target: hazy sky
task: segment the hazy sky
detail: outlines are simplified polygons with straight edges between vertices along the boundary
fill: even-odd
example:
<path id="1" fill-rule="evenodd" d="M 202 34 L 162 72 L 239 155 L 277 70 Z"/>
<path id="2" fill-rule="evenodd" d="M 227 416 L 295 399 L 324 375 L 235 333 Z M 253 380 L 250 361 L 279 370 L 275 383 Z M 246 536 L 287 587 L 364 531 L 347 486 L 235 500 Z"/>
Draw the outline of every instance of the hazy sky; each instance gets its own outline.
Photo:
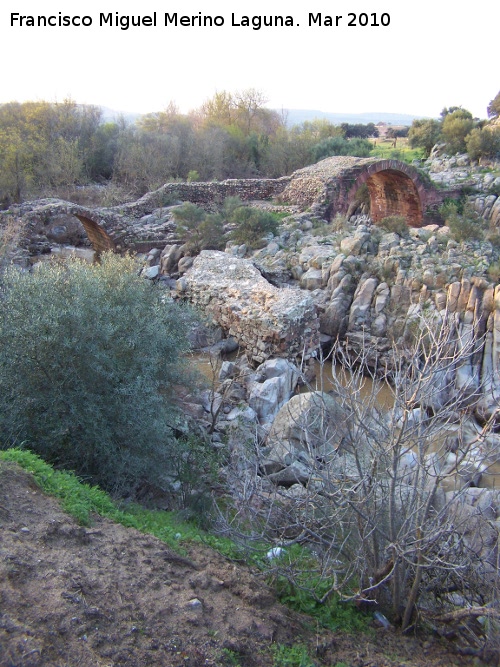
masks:
<path id="1" fill-rule="evenodd" d="M 283 1 L 167 0 L 164 4 L 158 0 L 100 0 L 26 0 L 5 0 L 0 15 L 0 47 L 2 68 L 0 102 L 34 100 L 62 101 L 67 96 L 80 103 L 97 104 L 124 111 L 148 112 L 161 110 L 173 99 L 184 112 L 199 106 L 217 91 L 257 88 L 266 95 L 269 107 L 355 113 L 378 111 L 438 116 L 444 106 L 461 105 L 484 119 L 487 105 L 500 89 L 500 56 L 499 45 L 500 1 L 480 0 L 465 4 L 442 0 L 407 2 L 396 0 Z M 224 25 L 217 27 L 165 26 L 165 15 L 198 16 L 200 11 L 203 16 L 222 17 Z M 37 27 L 38 16 L 60 16 L 90 17 L 93 24 L 87 27 L 61 26 Z M 244 16 L 276 16 L 292 16 L 293 26 L 260 28 L 243 27 Z M 150 17 L 156 12 L 157 27 L 144 25 L 123 30 L 115 25 L 117 11 L 119 16 Z M 309 25 L 310 14 L 325 16 L 341 17 L 335 27 Z M 35 17 L 35 28 L 15 20 L 11 27 L 12 14 Z M 100 24 L 100 14 L 113 18 L 113 25 Z M 388 26 L 369 24 L 389 22 Z"/>

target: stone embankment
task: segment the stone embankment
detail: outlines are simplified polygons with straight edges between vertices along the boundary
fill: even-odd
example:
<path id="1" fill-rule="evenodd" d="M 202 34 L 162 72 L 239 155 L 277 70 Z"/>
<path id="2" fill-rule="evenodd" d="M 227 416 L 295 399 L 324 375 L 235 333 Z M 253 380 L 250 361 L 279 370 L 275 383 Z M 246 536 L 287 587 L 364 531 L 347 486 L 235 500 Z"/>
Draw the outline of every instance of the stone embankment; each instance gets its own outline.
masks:
<path id="1" fill-rule="evenodd" d="M 473 335 L 478 347 L 469 365 L 457 375 L 456 383 L 468 382 L 482 394 L 481 404 L 485 415 L 496 409 L 500 395 L 500 288 L 496 283 L 497 277 L 492 271 L 499 259 L 499 250 L 489 242 L 470 241 L 459 244 L 451 238 L 448 228 L 433 226 L 416 229 L 405 235 L 384 231 L 368 224 L 346 225 L 337 234 L 317 226 L 319 234 L 301 229 L 295 222 L 294 229 L 255 254 L 254 261 L 265 274 L 279 276 L 309 292 L 316 306 L 323 338 L 346 340 L 352 353 L 384 367 L 390 367 L 394 349 L 407 349 L 415 333 L 426 325 L 437 328 L 444 322 L 456 329 L 456 335 L 464 340 Z M 451 400 L 453 392 L 459 388 L 452 383 L 446 385 L 448 394 L 438 400 Z M 308 227 L 302 215 L 300 222 L 302 227 Z M 311 217 L 312 225 L 319 224 Z"/>

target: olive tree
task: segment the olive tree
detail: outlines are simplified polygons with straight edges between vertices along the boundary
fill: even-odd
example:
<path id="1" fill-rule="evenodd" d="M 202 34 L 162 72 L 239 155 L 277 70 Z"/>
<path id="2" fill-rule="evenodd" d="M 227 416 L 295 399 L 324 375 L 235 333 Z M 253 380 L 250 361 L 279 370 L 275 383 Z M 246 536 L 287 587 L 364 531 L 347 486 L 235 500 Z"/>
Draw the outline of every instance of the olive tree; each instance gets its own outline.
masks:
<path id="1" fill-rule="evenodd" d="M 182 355 L 187 349 L 188 313 L 167 299 L 159 289 L 139 276 L 133 259 L 106 253 L 99 264 L 91 265 L 74 261 L 64 264 L 47 262 L 32 272 L 6 271 L 0 292 L 0 447 L 26 446 L 55 464 L 71 468 L 111 491 L 132 492 L 145 480 L 164 488 L 177 453 L 174 433 L 179 419 L 174 400 L 176 382 L 187 382 Z"/>

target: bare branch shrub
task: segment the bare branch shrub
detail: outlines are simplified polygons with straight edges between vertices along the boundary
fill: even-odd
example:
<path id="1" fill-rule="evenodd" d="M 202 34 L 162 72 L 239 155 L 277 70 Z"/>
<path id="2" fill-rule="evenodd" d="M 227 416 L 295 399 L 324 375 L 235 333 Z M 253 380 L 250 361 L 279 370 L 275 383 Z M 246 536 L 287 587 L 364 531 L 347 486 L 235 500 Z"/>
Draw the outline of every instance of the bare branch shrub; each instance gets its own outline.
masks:
<path id="1" fill-rule="evenodd" d="M 496 415 L 480 426 L 472 418 L 474 405 L 482 390 L 473 370 L 483 341 L 478 323 L 464 326 L 451 316 L 439 321 L 427 321 L 421 316 L 403 347 L 393 349 L 389 362 L 382 367 L 372 364 L 377 355 L 367 346 L 358 346 L 354 356 L 348 342 L 335 346 L 331 377 L 324 381 L 323 391 L 315 393 L 309 412 L 295 411 L 296 396 L 287 405 L 289 430 L 276 428 L 276 421 L 266 442 L 240 449 L 237 487 L 227 528 L 242 537 L 251 525 L 253 540 L 282 547 L 285 552 L 271 563 L 274 576 L 286 579 L 296 589 L 307 590 L 320 605 L 334 595 L 367 608 L 381 609 L 406 631 L 424 618 L 432 618 L 464 608 L 470 611 L 459 619 L 464 626 L 466 616 L 474 626 L 465 640 L 478 648 L 481 641 L 493 641 L 487 630 L 496 623 L 496 614 L 481 626 L 474 610 L 498 605 L 498 528 L 493 507 L 489 512 L 465 501 L 481 471 L 499 455 L 490 444 Z M 389 387 L 393 396 L 392 407 L 382 406 L 378 394 Z"/>

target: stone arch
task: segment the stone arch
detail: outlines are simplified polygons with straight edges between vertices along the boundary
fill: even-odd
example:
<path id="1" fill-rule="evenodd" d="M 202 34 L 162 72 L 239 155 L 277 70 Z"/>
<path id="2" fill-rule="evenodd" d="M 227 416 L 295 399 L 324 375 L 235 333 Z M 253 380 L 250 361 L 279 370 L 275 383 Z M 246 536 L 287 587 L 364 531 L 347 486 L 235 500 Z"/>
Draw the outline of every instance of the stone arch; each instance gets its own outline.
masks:
<path id="1" fill-rule="evenodd" d="M 101 226 L 89 218 L 76 212 L 75 215 L 81 222 L 94 249 L 98 254 L 105 251 L 111 250 L 115 250 L 115 244 L 113 240 Z"/>
<path id="2" fill-rule="evenodd" d="M 418 227 L 422 225 L 423 217 L 422 206 L 418 191 L 413 181 L 407 175 L 395 170 L 384 170 L 370 176 L 366 182 L 370 194 L 372 219 L 375 223 L 386 217 L 394 215 L 401 215 L 405 217 L 410 227 Z"/>
<path id="3" fill-rule="evenodd" d="M 358 174 L 350 188 L 347 197 L 349 205 L 354 200 L 357 192 L 362 185 L 366 184 L 370 197 L 370 216 L 375 223 L 386 217 L 394 215 L 401 215 L 405 217 L 409 226 L 418 227 L 424 225 L 424 204 L 426 200 L 426 188 L 415 168 L 395 160 L 388 160 L 373 163 L 367 166 Z"/>

